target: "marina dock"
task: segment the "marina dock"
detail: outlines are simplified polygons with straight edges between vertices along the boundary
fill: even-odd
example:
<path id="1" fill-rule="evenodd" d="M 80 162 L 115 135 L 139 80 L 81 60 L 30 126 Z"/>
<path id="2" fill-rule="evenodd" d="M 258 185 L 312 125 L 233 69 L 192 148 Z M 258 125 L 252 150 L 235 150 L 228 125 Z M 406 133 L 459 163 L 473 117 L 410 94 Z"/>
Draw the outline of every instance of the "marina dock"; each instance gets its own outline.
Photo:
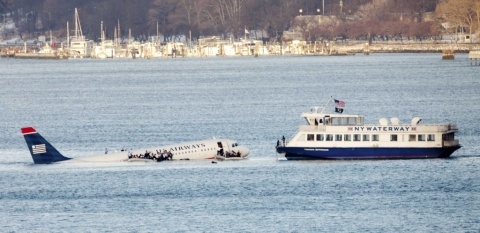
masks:
<path id="1" fill-rule="evenodd" d="M 479 59 L 480 44 L 472 43 L 460 43 L 456 44 L 435 42 L 404 42 L 400 43 L 390 42 L 375 42 L 368 44 L 363 41 L 347 42 L 333 42 L 325 43 L 294 40 L 280 43 L 265 43 L 260 40 L 243 40 L 235 42 L 213 38 L 200 39 L 197 44 L 188 44 L 180 42 L 136 42 L 126 43 L 106 42 L 97 44 L 86 40 L 81 46 L 81 51 L 76 47 L 65 46 L 49 50 L 45 50 L 38 46 L 8 46 L 0 47 L 2 57 L 26 58 L 31 59 L 62 59 L 70 57 L 75 58 L 92 58 L 96 59 L 111 58 L 124 58 L 141 59 L 164 58 L 193 57 L 209 57 L 262 56 L 332 56 L 358 54 L 391 53 L 441 53 L 443 59 L 453 59 L 455 53 L 468 53 L 473 50 L 469 58 L 474 61 Z"/>
<path id="2" fill-rule="evenodd" d="M 56 53 L 58 52 L 50 53 L 34 53 L 31 52 L 27 53 L 16 53 L 14 54 L 14 58 L 19 59 L 66 59 L 69 57 L 67 56 L 66 56 L 62 53 Z"/>

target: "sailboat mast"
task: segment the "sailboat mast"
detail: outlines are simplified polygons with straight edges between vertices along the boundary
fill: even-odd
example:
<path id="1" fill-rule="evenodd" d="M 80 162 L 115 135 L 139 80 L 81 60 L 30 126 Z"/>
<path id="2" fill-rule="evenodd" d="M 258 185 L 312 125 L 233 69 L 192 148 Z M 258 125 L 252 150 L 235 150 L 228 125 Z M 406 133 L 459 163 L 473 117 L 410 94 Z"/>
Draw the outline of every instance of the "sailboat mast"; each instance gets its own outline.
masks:
<path id="1" fill-rule="evenodd" d="M 82 31 L 79 17 L 77 8 L 75 8 L 75 37 L 78 38 L 83 37 L 83 35 Z"/>
<path id="2" fill-rule="evenodd" d="M 321 113 L 325 113 L 326 109 L 327 106 L 332 102 L 333 96 L 330 96 L 330 97 L 323 108 L 321 112 Z"/>
<path id="3" fill-rule="evenodd" d="M 74 17 L 75 25 L 75 38 L 78 38 L 78 19 L 77 21 L 78 15 L 77 8 L 75 8 L 75 13 Z"/>
<path id="4" fill-rule="evenodd" d="M 118 43 L 119 45 L 121 43 L 121 39 L 120 41 L 121 37 L 120 24 L 119 19 L 117 19 L 118 28 L 117 29 Z"/>
<path id="5" fill-rule="evenodd" d="M 104 34 L 103 25 L 103 21 L 101 21 L 101 32 L 100 30 L 101 34 L 101 42 L 103 45 L 104 39 Z"/>
<path id="6" fill-rule="evenodd" d="M 68 49 L 70 47 L 70 43 L 69 28 L 69 23 L 67 20 L 67 45 Z"/>

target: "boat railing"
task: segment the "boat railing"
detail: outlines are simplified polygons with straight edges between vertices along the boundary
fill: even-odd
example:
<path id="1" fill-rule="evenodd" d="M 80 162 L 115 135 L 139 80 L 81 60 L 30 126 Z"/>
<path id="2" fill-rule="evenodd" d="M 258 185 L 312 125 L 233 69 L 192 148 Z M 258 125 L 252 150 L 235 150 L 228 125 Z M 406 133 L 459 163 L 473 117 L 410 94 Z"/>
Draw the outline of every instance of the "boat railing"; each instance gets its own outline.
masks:
<path id="1" fill-rule="evenodd" d="M 458 128 L 456 124 L 445 124 L 437 125 L 431 124 L 433 125 L 426 125 L 414 126 L 417 130 L 415 131 L 420 132 L 437 132 L 454 131 L 458 131 Z"/>
<path id="2" fill-rule="evenodd" d="M 458 128 L 456 124 L 448 124 L 448 130 L 458 130 Z"/>

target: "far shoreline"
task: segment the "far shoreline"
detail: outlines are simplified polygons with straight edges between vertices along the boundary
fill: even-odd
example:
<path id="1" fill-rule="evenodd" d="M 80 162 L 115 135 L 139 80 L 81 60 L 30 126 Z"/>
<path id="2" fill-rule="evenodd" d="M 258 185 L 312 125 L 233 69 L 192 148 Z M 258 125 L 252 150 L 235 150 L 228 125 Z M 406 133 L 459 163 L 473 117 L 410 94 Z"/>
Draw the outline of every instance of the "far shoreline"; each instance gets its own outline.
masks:
<path id="1" fill-rule="evenodd" d="M 239 45 L 240 53 L 232 53 L 228 54 L 224 52 L 226 47 L 221 46 L 233 46 L 227 44 L 215 43 L 205 44 L 201 46 L 197 45 L 188 46 L 184 45 L 172 55 L 167 44 L 159 45 L 155 47 L 159 52 L 156 56 L 146 57 L 136 57 L 141 59 L 145 58 L 204 57 L 230 57 L 253 56 L 300 56 L 304 55 L 323 56 L 386 53 L 467 53 L 473 51 L 480 51 L 480 43 L 458 43 L 450 41 L 374 41 L 369 44 L 365 41 L 336 41 L 322 42 L 318 41 L 314 42 L 294 40 L 280 43 L 264 43 L 261 41 L 245 41 L 243 45 Z M 24 58 L 44 58 L 44 56 L 36 56 L 42 52 L 42 47 L 37 45 L 13 44 L 0 44 L 1 57 Z M 63 59 L 69 57 L 68 48 L 53 48 L 51 54 L 55 54 L 52 59 Z M 217 50 L 216 54 L 207 52 L 213 48 Z M 117 49 L 122 49 L 126 44 L 117 45 Z M 112 58 L 129 58 L 127 55 Z M 57 54 L 62 54 L 60 58 Z"/>

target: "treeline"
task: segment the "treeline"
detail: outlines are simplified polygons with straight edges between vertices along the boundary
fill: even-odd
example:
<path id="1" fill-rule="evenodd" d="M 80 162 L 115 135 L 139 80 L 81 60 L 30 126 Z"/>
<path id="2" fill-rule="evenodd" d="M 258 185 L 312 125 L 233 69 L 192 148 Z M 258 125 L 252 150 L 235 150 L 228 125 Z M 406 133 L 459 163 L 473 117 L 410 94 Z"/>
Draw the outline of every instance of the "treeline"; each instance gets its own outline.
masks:
<path id="1" fill-rule="evenodd" d="M 437 5 L 466 1 L 475 2 L 480 0 L 315 0 L 153 0 L 0 0 L 0 10 L 2 14 L 9 13 L 14 18 L 21 34 L 43 34 L 51 29 L 56 36 L 66 36 L 66 25 L 68 21 L 73 29 L 74 9 L 78 9 L 84 35 L 92 39 L 100 38 L 100 25 L 102 20 L 107 38 L 113 38 L 114 28 L 120 26 L 120 33 L 122 37 L 128 36 L 128 29 L 131 29 L 132 35 L 146 37 L 156 35 L 157 30 L 169 40 L 183 36 L 197 38 L 204 36 L 244 37 L 245 29 L 250 30 L 266 31 L 269 39 L 279 39 L 284 31 L 295 27 L 304 28 L 302 32 L 307 39 L 331 39 L 337 37 L 349 38 L 370 37 L 375 34 L 390 37 L 402 36 L 423 37 L 440 34 L 439 23 L 425 22 L 425 13 L 436 11 Z M 334 25 L 312 28 L 301 27 L 307 23 L 298 19 L 298 15 L 317 15 L 334 16 L 338 19 Z M 472 31 L 477 28 L 472 22 Z"/>

